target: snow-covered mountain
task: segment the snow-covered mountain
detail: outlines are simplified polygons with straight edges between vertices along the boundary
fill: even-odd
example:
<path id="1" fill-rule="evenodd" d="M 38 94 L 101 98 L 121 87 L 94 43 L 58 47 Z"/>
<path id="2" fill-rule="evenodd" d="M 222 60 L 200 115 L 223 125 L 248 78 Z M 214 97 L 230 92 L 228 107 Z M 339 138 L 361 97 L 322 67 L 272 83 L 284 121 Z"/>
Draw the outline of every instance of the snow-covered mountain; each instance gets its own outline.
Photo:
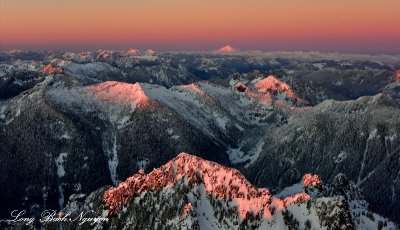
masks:
<path id="1" fill-rule="evenodd" d="M 229 53 L 237 51 L 236 49 L 229 45 L 225 45 L 227 46 L 222 47 L 219 49 L 217 50 L 220 52 L 225 53 Z"/>
<path id="2" fill-rule="evenodd" d="M 68 215 L 73 216 L 94 208 L 90 215 L 109 219 L 107 222 L 101 222 L 96 225 L 97 229 L 117 229 L 121 228 L 142 229 L 314 229 L 395 229 L 394 223 L 368 210 L 368 205 L 359 194 L 355 185 L 342 176 L 338 177 L 333 184 L 326 187 L 318 176 L 309 174 L 304 175 L 301 182 L 285 189 L 280 194 L 274 195 L 267 189 L 254 187 L 238 170 L 230 168 L 184 153 L 179 153 L 174 159 L 146 174 L 141 170 L 115 187 L 104 187 L 88 195 L 72 195 L 65 209 L 60 212 L 59 216 Z M 65 229 L 72 229 L 77 226 L 67 225 Z"/>

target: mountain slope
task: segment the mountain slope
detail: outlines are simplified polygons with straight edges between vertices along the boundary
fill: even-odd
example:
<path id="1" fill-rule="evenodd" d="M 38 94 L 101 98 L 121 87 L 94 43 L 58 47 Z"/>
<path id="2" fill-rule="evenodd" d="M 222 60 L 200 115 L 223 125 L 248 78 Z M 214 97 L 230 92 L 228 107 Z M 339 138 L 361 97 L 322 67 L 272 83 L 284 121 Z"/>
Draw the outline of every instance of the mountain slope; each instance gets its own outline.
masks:
<path id="1" fill-rule="evenodd" d="M 54 77 L 49 76 L 46 81 L 24 93 L 7 101 L 0 101 L 0 141 L 1 175 L 5 175 L 0 181 L 2 198 L 0 202 L 3 209 L 0 213 L 2 217 L 8 216 L 11 209 L 24 208 L 33 214 L 47 208 L 58 209 L 65 205 L 64 201 L 71 193 L 88 192 L 107 184 L 115 184 L 131 175 L 132 171 L 152 169 L 174 157 L 177 151 L 185 150 L 209 159 L 229 165 L 229 161 L 223 149 L 212 140 L 183 119 L 172 110 L 159 106 L 155 101 L 147 103 L 146 97 L 135 90 L 140 91 L 140 86 L 123 83 L 110 82 L 100 85 L 83 87 L 76 83 L 74 78 L 58 76 Z M 15 181 L 19 181 L 18 185 L 12 186 Z M 125 97 L 132 94 L 131 98 Z"/>
<path id="2" fill-rule="evenodd" d="M 273 196 L 268 189 L 257 188 L 251 184 L 236 170 L 219 165 L 185 153 L 181 153 L 169 162 L 145 175 L 142 170 L 114 188 L 102 188 L 87 196 L 73 196 L 61 215 L 65 215 L 69 213 L 73 216 L 92 207 L 96 208 L 93 216 L 109 217 L 109 222 L 101 222 L 98 227 L 104 229 L 128 228 L 155 229 L 167 228 L 172 229 L 270 229 L 299 228 L 336 229 L 340 228 L 351 229 L 373 229 L 377 227 L 379 222 L 385 223 L 385 229 L 395 228 L 393 223 L 373 213 L 367 214 L 373 216 L 374 220 L 368 218 L 366 214 L 368 210 L 361 206 L 359 215 L 352 215 L 348 204 L 349 200 L 342 196 L 320 197 L 315 195 L 317 191 L 323 192 L 325 188 L 318 176 L 310 175 L 305 175 L 300 186 L 302 190 L 282 198 Z M 343 185 L 344 181 L 342 177 L 330 190 L 334 194 L 338 191 L 351 191 Z M 355 196 L 351 201 L 357 201 Z"/>
<path id="3" fill-rule="evenodd" d="M 400 110 L 399 103 L 386 95 L 381 94 L 371 97 L 363 97 L 353 101 L 338 102 L 334 101 L 326 101 L 311 109 L 307 110 L 298 116 L 292 116 L 288 123 L 279 127 L 270 135 L 266 135 L 264 141 L 269 144 L 264 146 L 259 158 L 254 164 L 249 166 L 249 175 L 257 185 L 266 186 L 279 189 L 293 183 L 306 172 L 313 172 L 331 181 L 335 175 L 343 173 L 356 183 L 365 193 L 365 198 L 370 202 L 373 209 L 397 219 L 400 217 L 400 210 L 397 205 L 400 192 L 399 187 L 400 175 L 399 148 L 400 122 L 399 118 Z"/>

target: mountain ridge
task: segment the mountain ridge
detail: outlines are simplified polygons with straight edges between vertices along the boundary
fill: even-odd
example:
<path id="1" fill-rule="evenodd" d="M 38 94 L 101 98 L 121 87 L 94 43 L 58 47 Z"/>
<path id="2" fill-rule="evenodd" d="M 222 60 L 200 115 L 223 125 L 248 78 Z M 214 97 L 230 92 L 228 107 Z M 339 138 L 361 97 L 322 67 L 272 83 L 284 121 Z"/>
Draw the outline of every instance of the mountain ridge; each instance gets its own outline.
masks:
<path id="1" fill-rule="evenodd" d="M 101 225 L 100 229 L 111 229 L 120 227 L 159 228 L 168 227 L 172 229 L 242 229 L 251 228 L 255 229 L 310 228 L 318 228 L 327 229 L 338 228 L 355 229 L 376 228 L 380 226 L 384 229 L 396 228 L 394 224 L 386 219 L 370 212 L 361 197 L 355 196 L 342 196 L 346 194 L 353 194 L 354 184 L 349 183 L 345 177 L 338 177 L 337 182 L 328 187 L 324 185 L 317 175 L 305 174 L 299 185 L 301 190 L 282 198 L 275 197 L 266 189 L 257 188 L 252 185 L 243 177 L 239 171 L 200 158 L 186 153 L 180 153 L 173 159 L 146 175 L 142 170 L 117 186 L 111 188 L 105 187 L 94 192 L 86 198 L 80 195 L 72 196 L 69 202 L 61 215 L 68 213 L 77 213 L 88 209 L 84 207 L 97 207 L 96 213 L 102 217 L 109 217 L 109 222 Z M 151 216 L 145 220 L 140 218 L 147 215 Z M 350 203 L 354 205 L 354 209 L 350 208 Z M 153 216 L 156 211 L 157 217 Z M 324 193 L 333 195 L 323 195 Z"/>

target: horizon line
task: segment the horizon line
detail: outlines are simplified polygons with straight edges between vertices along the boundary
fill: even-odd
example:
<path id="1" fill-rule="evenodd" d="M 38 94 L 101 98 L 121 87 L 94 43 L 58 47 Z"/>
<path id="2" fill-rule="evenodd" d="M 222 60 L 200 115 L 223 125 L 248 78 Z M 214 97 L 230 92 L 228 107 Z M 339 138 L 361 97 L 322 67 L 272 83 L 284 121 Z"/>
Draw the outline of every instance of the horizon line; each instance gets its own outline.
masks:
<path id="1" fill-rule="evenodd" d="M 101 51 L 122 52 L 127 52 L 131 49 L 137 49 L 139 52 L 142 51 L 152 50 L 161 53 L 208 53 L 212 52 L 222 54 L 237 54 L 249 52 L 271 53 L 276 52 L 281 52 L 294 53 L 298 52 L 309 53 L 319 53 L 332 54 L 336 53 L 347 54 L 356 54 L 379 55 L 400 55 L 400 51 L 374 50 L 370 51 L 360 50 L 330 50 L 308 49 L 269 49 L 236 49 L 236 47 L 234 51 L 221 51 L 218 49 L 212 49 L 208 50 L 202 49 L 192 49 L 194 50 L 186 49 L 173 49 L 169 50 L 165 49 L 139 48 L 135 47 L 119 48 L 81 48 L 83 49 L 75 48 L 63 48 L 47 49 L 25 48 L 15 48 L 5 49 L 0 46 L 0 52 L 17 52 L 15 51 L 24 52 L 97 52 Z"/>

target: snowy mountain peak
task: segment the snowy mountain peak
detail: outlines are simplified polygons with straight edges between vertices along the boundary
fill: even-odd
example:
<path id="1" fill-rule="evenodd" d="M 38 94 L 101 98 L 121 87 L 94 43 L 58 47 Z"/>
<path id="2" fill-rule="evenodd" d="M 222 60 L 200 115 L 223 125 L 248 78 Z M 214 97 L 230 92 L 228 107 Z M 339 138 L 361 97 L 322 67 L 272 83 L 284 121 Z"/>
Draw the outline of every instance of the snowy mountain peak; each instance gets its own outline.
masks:
<path id="1" fill-rule="evenodd" d="M 49 64 L 47 65 L 43 68 L 43 72 L 50 74 L 54 74 L 61 73 L 62 71 L 62 69 L 60 68 L 56 68 L 51 65 L 53 64 Z"/>
<path id="2" fill-rule="evenodd" d="M 236 51 L 236 49 L 229 45 L 227 45 L 223 47 L 218 50 L 218 51 L 223 52 L 232 52 Z"/>
<path id="3" fill-rule="evenodd" d="M 134 48 L 130 48 L 128 51 L 129 54 L 136 54 L 140 51 L 138 49 Z"/>
<path id="4" fill-rule="evenodd" d="M 259 81 L 255 84 L 255 88 L 256 88 L 258 92 L 267 93 L 271 93 L 275 95 L 282 93 L 283 93 L 287 96 L 285 97 L 296 101 L 305 101 L 301 98 L 295 93 L 294 92 L 289 85 L 281 81 L 277 78 L 271 75 Z"/>
<path id="5" fill-rule="evenodd" d="M 101 217 L 109 217 L 108 229 L 121 229 L 124 225 L 126 229 L 237 229 L 397 229 L 394 223 L 368 210 L 368 203 L 358 197 L 348 196 L 351 192 L 348 188 L 357 188 L 341 175 L 333 186 L 323 187 L 324 193 L 314 196 L 322 182 L 318 175 L 306 174 L 301 182 L 285 189 L 279 194 L 273 196 L 269 190 L 264 188 L 258 188 L 248 182 L 238 170 L 223 166 L 186 153 L 180 153 L 176 157 L 160 167 L 147 174 L 142 170 L 125 181 L 112 188 L 106 186 L 95 191 L 88 195 L 81 194 L 71 196 L 63 212 L 70 213 L 73 218 L 89 208 L 94 208 L 95 213 L 101 213 Z M 329 196 L 323 194 L 331 192 Z"/>
<path id="6" fill-rule="evenodd" d="M 306 174 L 303 177 L 303 185 L 304 187 L 313 186 L 321 186 L 322 184 L 322 182 L 319 176 L 318 175 Z"/>
<path id="7" fill-rule="evenodd" d="M 115 103 L 115 102 L 123 104 L 129 104 L 135 107 L 139 106 L 143 106 L 149 103 L 150 99 L 146 95 L 142 87 L 139 83 L 132 84 L 114 81 L 107 81 L 105 82 L 85 87 L 85 91 L 92 94 L 97 98 L 101 100 Z"/>
<path id="8" fill-rule="evenodd" d="M 246 218 L 249 214 L 258 215 L 268 218 L 273 214 L 273 210 L 281 210 L 287 205 L 294 203 L 298 201 L 310 199 L 309 195 L 305 193 L 298 193 L 288 197 L 282 198 L 273 197 L 268 189 L 262 188 L 258 188 L 248 182 L 244 176 L 237 170 L 214 163 L 186 153 L 180 153 L 177 157 L 146 175 L 139 173 L 134 175 L 114 188 L 107 190 L 104 194 L 103 201 L 109 209 L 109 215 L 116 214 L 122 206 L 127 205 L 134 198 L 145 192 L 170 188 L 176 183 L 182 181 L 192 189 L 196 185 L 200 185 L 204 186 L 206 194 L 224 202 L 229 202 L 237 207 L 237 214 L 242 218 Z"/>

